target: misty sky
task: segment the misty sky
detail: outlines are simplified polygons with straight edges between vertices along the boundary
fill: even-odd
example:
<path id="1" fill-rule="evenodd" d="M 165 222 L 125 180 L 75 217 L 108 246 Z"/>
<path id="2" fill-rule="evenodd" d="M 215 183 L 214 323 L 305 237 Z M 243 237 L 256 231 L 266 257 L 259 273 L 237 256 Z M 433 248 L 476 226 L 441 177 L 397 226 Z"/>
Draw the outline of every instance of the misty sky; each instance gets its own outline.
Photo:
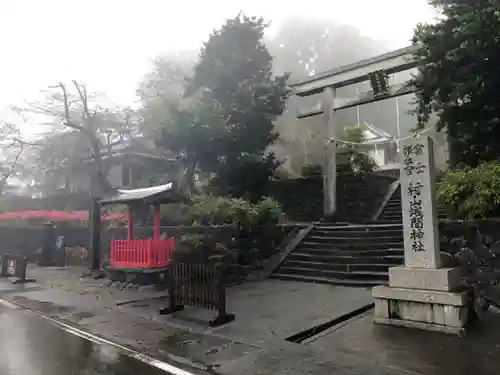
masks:
<path id="1" fill-rule="evenodd" d="M 197 49 L 213 28 L 219 27 L 225 18 L 233 17 L 240 9 L 249 15 L 261 15 L 276 25 L 289 14 L 316 17 L 330 17 L 341 23 L 346 23 L 361 29 L 364 34 L 386 41 L 390 49 L 408 46 L 416 22 L 432 21 L 433 15 L 425 0 L 309 0 L 305 2 L 294 2 L 278 0 L 141 0 L 0 0 L 0 109 L 24 99 L 32 98 L 36 91 L 61 80 L 79 79 L 88 83 L 92 90 L 101 90 L 107 92 L 113 101 L 129 104 L 135 100 L 134 92 L 138 82 L 148 69 L 150 59 L 172 49 Z"/>

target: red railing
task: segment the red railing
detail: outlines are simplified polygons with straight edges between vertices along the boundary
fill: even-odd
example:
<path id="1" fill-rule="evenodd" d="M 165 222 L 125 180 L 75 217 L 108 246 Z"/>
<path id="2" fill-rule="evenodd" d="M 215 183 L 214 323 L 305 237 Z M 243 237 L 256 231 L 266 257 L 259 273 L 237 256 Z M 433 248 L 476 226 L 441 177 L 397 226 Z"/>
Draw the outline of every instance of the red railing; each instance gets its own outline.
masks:
<path id="1" fill-rule="evenodd" d="M 111 244 L 110 265 L 114 267 L 141 268 L 159 268 L 168 266 L 168 260 L 172 253 L 174 246 L 174 238 L 163 240 L 146 239 L 142 240 L 113 240 Z"/>
<path id="2" fill-rule="evenodd" d="M 89 219 L 88 211 L 73 211 L 67 212 L 65 211 L 30 210 L 26 211 L 22 211 L 6 212 L 0 213 L 0 220 L 4 221 L 15 220 L 22 220 L 39 219 L 59 221 L 68 221 L 73 220 L 88 221 Z M 103 215 L 100 220 L 104 221 L 127 221 L 128 217 L 124 214 L 114 214 Z"/>

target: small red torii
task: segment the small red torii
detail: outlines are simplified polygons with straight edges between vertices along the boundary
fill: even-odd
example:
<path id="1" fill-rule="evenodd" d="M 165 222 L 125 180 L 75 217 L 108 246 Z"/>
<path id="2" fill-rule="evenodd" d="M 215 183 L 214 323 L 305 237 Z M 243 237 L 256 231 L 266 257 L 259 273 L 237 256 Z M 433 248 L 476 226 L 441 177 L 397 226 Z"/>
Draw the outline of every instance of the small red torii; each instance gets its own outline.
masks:
<path id="1" fill-rule="evenodd" d="M 174 238 L 160 239 L 160 208 L 161 204 L 183 201 L 183 197 L 174 186 L 172 182 L 167 184 L 146 188 L 127 190 L 119 190 L 115 196 L 99 201 L 100 205 L 120 204 L 124 204 L 128 206 L 128 233 L 127 240 L 113 240 L 111 244 L 110 265 L 112 267 L 124 269 L 139 269 L 160 268 L 168 266 L 168 260 L 172 253 L 174 246 Z M 153 238 L 145 239 L 134 239 L 134 225 L 132 212 L 136 209 L 148 207 L 152 205 L 154 209 L 153 222 Z"/>

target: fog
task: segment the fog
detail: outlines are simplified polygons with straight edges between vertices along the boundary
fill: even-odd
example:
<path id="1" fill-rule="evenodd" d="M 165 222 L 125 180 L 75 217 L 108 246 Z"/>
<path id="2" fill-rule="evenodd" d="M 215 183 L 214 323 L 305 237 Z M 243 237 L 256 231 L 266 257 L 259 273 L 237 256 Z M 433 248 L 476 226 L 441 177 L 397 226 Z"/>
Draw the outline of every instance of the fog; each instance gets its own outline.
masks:
<path id="1" fill-rule="evenodd" d="M 379 0 L 340 1 L 314 0 L 306 2 L 219 0 L 209 2 L 198 0 L 175 2 L 160 0 L 135 1 L 131 0 L 43 0 L 17 0 L 13 1 L 0 1 L 0 36 L 2 55 L 0 62 L 0 122 L 15 123 L 26 138 L 34 139 L 47 130 L 40 125 L 49 121 L 52 128 L 58 120 L 48 119 L 32 113 L 21 117 L 11 111 L 12 106 L 44 99 L 39 92 L 61 82 L 76 80 L 85 84 L 91 91 L 105 94 L 106 105 L 140 110 L 147 93 L 143 89 L 153 80 L 161 79 L 166 64 L 171 62 L 188 73 L 197 59 L 200 48 L 212 30 L 221 26 L 225 19 L 233 17 L 241 11 L 247 15 L 263 17 L 269 24 L 265 37 L 266 44 L 273 58 L 273 68 L 276 75 L 288 72 L 296 79 L 409 45 L 416 24 L 420 22 L 432 22 L 434 15 L 426 0 Z M 294 117 L 299 100 L 293 97 L 288 100 L 287 110 L 276 122 L 276 128 L 282 136 L 272 148 L 283 160 L 291 160 L 295 170 L 307 162 L 319 162 L 326 136 L 318 118 L 300 121 Z M 416 122 L 406 114 L 411 98 L 401 98 L 397 104 L 394 100 L 364 106 L 358 111 L 354 108 L 339 113 L 338 123 L 344 127 L 367 121 L 395 136 L 407 134 Z M 338 93 L 351 97 L 356 88 Z M 167 96 L 174 87 L 167 86 L 164 91 Z"/>
<path id="2" fill-rule="evenodd" d="M 80 79 L 96 89 L 107 92 L 113 100 L 122 103 L 131 103 L 136 100 L 135 91 L 138 83 L 150 67 L 151 59 L 174 50 L 197 50 L 213 28 L 220 26 L 225 18 L 232 17 L 239 11 L 264 17 L 272 23 L 268 31 L 269 37 L 273 37 L 285 20 L 298 15 L 305 19 L 333 20 L 338 25 L 346 24 L 357 28 L 361 34 L 376 40 L 388 49 L 394 49 L 408 45 L 415 23 L 432 20 L 433 14 L 425 0 L 361 0 L 355 1 L 333 0 L 312 0 L 305 2 L 266 1 L 260 0 L 217 0 L 208 2 L 203 0 L 174 1 L 156 0 L 135 1 L 131 0 L 17 0 L 0 2 L 0 44 L 2 51 L 0 63 L 0 108 L 32 97 L 38 90 L 61 80 Z"/>

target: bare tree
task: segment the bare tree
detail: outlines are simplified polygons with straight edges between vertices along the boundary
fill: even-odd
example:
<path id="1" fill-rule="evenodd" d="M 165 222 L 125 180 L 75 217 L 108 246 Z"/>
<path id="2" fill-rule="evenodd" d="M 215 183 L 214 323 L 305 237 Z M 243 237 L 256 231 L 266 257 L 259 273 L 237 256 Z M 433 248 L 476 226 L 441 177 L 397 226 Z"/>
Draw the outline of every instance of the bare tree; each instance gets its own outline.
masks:
<path id="1" fill-rule="evenodd" d="M 70 84 L 61 82 L 44 92 L 45 98 L 41 101 L 29 103 L 23 108 L 15 108 L 19 111 L 26 111 L 30 113 L 39 115 L 47 122 L 43 123 L 51 126 L 51 130 L 60 134 L 74 132 L 78 132 L 85 141 L 85 146 L 88 151 L 88 160 L 91 164 L 90 173 L 90 192 L 92 197 L 96 198 L 111 193 L 113 189 L 107 178 L 110 165 L 110 156 L 114 147 L 132 137 L 135 130 L 132 110 L 127 108 L 120 108 L 107 105 L 103 96 L 95 93 L 89 93 L 85 84 L 73 80 Z"/>
<path id="2" fill-rule="evenodd" d="M 9 180 L 15 177 L 18 177 L 23 167 L 23 159 L 24 153 L 27 147 L 33 145 L 33 143 L 26 140 L 22 137 L 19 128 L 12 123 L 0 121 L 0 152 L 2 160 L 0 164 L 0 196 L 4 193 L 5 188 L 8 184 Z"/>
<path id="3" fill-rule="evenodd" d="M 88 149 L 89 172 L 91 203 L 89 212 L 90 232 L 90 270 L 93 277 L 103 276 L 100 270 L 100 215 L 99 198 L 111 194 L 114 190 L 108 180 L 108 176 L 113 148 L 131 137 L 136 127 L 133 122 L 134 112 L 130 109 L 119 108 L 109 105 L 103 96 L 95 93 L 89 93 L 85 84 L 73 80 L 70 84 L 60 82 L 44 92 L 45 98 L 40 101 L 26 104 L 25 108 L 16 108 L 21 112 L 27 111 L 46 121 L 45 124 L 50 126 L 53 133 L 76 133 L 82 136 Z"/>

